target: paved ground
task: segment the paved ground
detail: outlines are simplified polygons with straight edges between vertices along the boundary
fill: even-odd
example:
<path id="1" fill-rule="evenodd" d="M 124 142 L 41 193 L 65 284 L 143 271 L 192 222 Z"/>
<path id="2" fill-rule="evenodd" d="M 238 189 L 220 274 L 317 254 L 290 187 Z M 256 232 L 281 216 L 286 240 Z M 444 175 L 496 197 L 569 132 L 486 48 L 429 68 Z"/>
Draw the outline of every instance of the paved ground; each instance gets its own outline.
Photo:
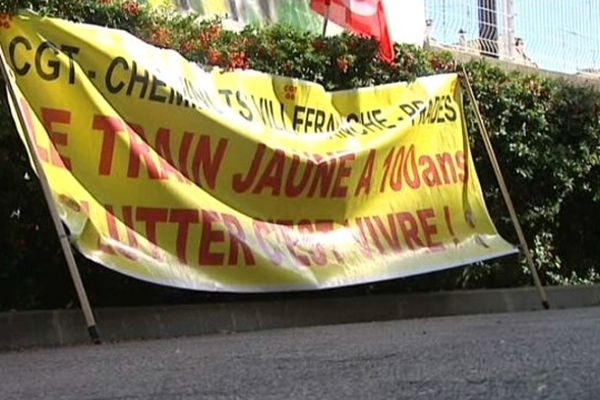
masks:
<path id="1" fill-rule="evenodd" d="M 600 400 L 600 308 L 429 319 L 332 326 L 165 340 L 6 353 L 0 353 L 0 399 L 74 399 L 290 399 L 553 399 Z"/>

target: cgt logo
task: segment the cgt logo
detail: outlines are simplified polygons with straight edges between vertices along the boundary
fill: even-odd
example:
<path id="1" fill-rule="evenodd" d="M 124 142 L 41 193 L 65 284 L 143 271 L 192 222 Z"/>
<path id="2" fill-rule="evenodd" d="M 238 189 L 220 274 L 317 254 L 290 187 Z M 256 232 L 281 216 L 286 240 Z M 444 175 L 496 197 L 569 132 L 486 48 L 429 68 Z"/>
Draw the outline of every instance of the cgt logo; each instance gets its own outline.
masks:
<path id="1" fill-rule="evenodd" d="M 361 16 L 368 17 L 375 15 L 377 12 L 378 3 L 382 0 L 342 0 L 343 5 L 345 6 L 353 13 Z"/>

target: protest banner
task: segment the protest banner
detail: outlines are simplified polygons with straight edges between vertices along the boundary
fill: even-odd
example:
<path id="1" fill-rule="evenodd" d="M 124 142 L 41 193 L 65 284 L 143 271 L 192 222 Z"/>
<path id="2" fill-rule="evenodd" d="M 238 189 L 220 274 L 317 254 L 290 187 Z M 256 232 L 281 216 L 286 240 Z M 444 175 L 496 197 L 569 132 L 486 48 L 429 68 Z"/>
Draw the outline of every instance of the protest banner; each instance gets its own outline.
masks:
<path id="1" fill-rule="evenodd" d="M 318 289 L 385 280 L 449 268 L 517 252 L 515 247 L 499 237 L 488 215 L 469 149 L 458 78 L 455 74 L 438 75 L 403 83 L 330 93 L 317 84 L 250 71 L 204 70 L 173 51 L 157 49 L 124 32 L 31 15 L 14 17 L 10 27 L 0 32 L 0 45 L 15 76 L 14 87 L 18 100 L 12 112 L 21 111 L 32 143 L 29 154 L 40 160 L 61 217 L 69 229 L 72 243 L 87 257 L 127 275 L 160 284 L 200 290 L 247 292 Z"/>

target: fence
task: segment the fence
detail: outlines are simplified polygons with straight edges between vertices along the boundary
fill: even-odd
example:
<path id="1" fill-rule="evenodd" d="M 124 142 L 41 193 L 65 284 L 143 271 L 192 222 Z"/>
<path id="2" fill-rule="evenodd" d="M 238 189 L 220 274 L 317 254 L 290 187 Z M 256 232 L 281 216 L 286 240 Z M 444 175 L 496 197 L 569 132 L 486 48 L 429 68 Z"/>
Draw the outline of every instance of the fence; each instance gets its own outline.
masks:
<path id="1" fill-rule="evenodd" d="M 439 45 L 499 58 L 558 72 L 600 75 L 600 0 L 425 0 L 427 20 L 427 35 L 430 41 Z"/>

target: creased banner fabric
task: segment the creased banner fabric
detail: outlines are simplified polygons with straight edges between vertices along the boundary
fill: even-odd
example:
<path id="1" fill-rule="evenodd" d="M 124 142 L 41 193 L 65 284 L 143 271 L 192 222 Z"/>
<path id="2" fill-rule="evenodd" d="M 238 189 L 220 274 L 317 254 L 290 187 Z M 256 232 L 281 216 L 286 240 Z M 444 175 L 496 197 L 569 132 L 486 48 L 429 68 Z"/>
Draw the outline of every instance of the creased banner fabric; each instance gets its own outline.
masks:
<path id="1" fill-rule="evenodd" d="M 27 122 L 37 155 L 42 163 L 61 216 L 69 230 L 73 244 L 86 256 L 121 273 L 156 283 L 200 290 L 246 292 L 319 289 L 364 283 L 425 273 L 514 253 L 516 249 L 498 235 L 487 212 L 466 137 L 461 95 L 456 74 L 425 77 L 410 83 L 400 83 L 332 93 L 317 84 L 250 71 L 207 70 L 182 58 L 177 52 L 155 48 L 122 31 L 23 14 L 12 19 L 10 28 L 0 30 L 0 43 L 14 77 L 11 83 L 20 97 L 17 106 Z"/>

